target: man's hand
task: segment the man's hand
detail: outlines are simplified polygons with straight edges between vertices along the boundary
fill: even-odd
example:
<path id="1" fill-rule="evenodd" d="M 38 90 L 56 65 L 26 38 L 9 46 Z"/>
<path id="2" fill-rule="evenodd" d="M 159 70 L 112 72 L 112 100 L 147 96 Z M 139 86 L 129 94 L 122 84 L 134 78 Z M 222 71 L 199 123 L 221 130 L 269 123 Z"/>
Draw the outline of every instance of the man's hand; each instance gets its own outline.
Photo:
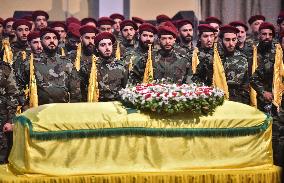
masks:
<path id="1" fill-rule="evenodd" d="M 3 127 L 3 132 L 9 132 L 13 131 L 13 124 L 9 123 L 5 123 Z"/>
<path id="2" fill-rule="evenodd" d="M 263 94 L 264 99 L 268 102 L 272 102 L 273 98 L 273 96 L 271 92 L 264 91 Z"/>

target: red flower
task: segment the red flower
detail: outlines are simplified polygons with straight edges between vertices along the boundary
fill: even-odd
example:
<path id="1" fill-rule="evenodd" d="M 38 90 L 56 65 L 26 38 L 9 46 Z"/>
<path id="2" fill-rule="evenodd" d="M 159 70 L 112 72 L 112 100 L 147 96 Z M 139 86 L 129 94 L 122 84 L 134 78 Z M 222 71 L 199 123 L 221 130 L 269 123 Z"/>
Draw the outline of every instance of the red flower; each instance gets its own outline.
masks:
<path id="1" fill-rule="evenodd" d="M 144 97 L 145 99 L 150 98 L 152 94 L 151 93 L 147 93 Z"/>

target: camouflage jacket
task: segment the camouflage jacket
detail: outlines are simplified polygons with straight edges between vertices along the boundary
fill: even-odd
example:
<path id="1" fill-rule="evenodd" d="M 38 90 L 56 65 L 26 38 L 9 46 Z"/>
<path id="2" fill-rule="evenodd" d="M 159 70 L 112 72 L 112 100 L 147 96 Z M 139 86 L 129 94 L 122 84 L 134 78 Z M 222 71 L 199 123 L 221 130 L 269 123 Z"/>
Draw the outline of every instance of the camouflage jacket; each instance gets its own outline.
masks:
<path id="1" fill-rule="evenodd" d="M 17 108 L 18 102 L 18 93 L 19 93 L 18 89 L 16 85 L 14 74 L 12 69 L 10 65 L 2 61 L 3 62 L 0 62 L 0 108 L 0 114 L 1 118 L 0 122 L 2 122 L 11 121 L 14 116 L 15 116 Z M 0 131 L 2 131 L 3 127 L 3 122 L 0 126 Z"/>
<path id="2" fill-rule="evenodd" d="M 192 73 L 191 68 L 190 60 L 185 57 L 184 55 L 180 55 L 180 54 L 174 51 L 174 49 L 169 52 L 165 52 L 165 51 L 161 49 L 153 52 L 152 57 L 154 76 L 154 80 L 166 79 L 168 78 L 172 80 L 173 82 L 178 83 L 183 83 L 191 80 Z M 133 69 L 130 74 L 131 75 L 131 79 L 134 84 L 142 82 L 146 65 L 147 60 L 147 56 L 134 65 Z"/>
<path id="3" fill-rule="evenodd" d="M 143 48 L 143 47 L 138 44 L 138 45 L 135 49 L 131 49 L 127 51 L 122 59 L 124 62 L 127 70 L 131 71 L 134 65 L 135 65 L 142 60 L 143 61 L 147 60 L 148 53 L 148 49 Z"/>
<path id="4" fill-rule="evenodd" d="M 132 40 L 131 43 L 127 42 L 125 39 L 121 39 L 123 40 L 120 42 L 120 52 L 121 58 L 125 56 L 126 53 L 133 50 L 138 47 L 138 44 L 134 38 L 133 42 Z"/>
<path id="5" fill-rule="evenodd" d="M 39 105 L 51 103 L 81 102 L 80 79 L 78 74 L 70 60 L 63 56 L 56 54 L 54 56 L 50 56 L 45 53 L 43 53 L 34 57 L 34 71 L 36 79 L 37 85 L 38 97 Z M 25 83 L 29 85 L 29 74 L 30 76 L 29 64 L 27 64 L 25 68 Z"/>
<path id="6" fill-rule="evenodd" d="M 200 48 L 199 49 L 198 56 L 199 62 L 196 72 L 193 77 L 193 81 L 197 83 L 204 83 L 205 85 L 210 86 L 212 85 L 213 69 L 213 48 L 208 49 Z"/>
<path id="7" fill-rule="evenodd" d="M 97 76 L 99 91 L 99 101 L 110 101 L 119 100 L 120 98 L 119 91 L 123 88 L 125 88 L 127 83 L 128 77 L 128 73 L 125 68 L 124 65 L 113 57 L 107 60 L 100 57 L 99 57 L 96 63 L 97 65 Z M 81 67 L 80 74 L 80 75 L 82 79 L 82 85 L 87 89 L 89 84 L 89 80 L 92 64 L 93 63 L 89 63 Z M 84 91 L 86 92 L 83 96 L 83 101 L 87 101 L 87 94 L 88 90 Z"/>
<path id="8" fill-rule="evenodd" d="M 249 33 L 251 34 L 247 34 L 246 43 L 247 43 L 251 45 L 257 45 L 259 41 L 258 36 L 258 34 L 254 33 Z"/>
<path id="9" fill-rule="evenodd" d="M 229 96 L 230 100 L 239 102 L 247 104 L 249 104 L 249 83 L 248 68 L 248 64 L 246 56 L 239 51 L 237 49 L 233 54 L 227 55 L 229 54 L 223 54 L 221 58 L 225 72 L 227 82 L 229 91 Z"/>
<path id="10" fill-rule="evenodd" d="M 191 47 L 188 47 L 190 46 L 184 44 L 181 42 L 180 42 L 176 44 L 176 49 L 174 49 L 182 55 L 184 55 L 189 59 L 191 59 L 192 54 L 194 49 L 193 45 L 191 42 Z"/>

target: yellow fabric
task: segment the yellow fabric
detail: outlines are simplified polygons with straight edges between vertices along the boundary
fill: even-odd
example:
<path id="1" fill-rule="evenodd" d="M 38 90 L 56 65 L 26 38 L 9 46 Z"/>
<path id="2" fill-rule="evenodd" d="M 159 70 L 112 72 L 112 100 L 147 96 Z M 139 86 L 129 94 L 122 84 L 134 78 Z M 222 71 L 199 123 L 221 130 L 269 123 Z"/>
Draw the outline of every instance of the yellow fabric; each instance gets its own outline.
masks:
<path id="1" fill-rule="evenodd" d="M 256 126 L 262 124 L 266 117 L 266 115 L 258 110 L 245 104 L 229 101 L 225 101 L 223 105 L 216 108 L 216 110 L 212 116 L 202 116 L 198 118 L 193 118 L 188 114 L 184 114 L 169 116 L 165 118 L 154 115 L 150 116 L 142 113 L 134 113 L 128 114 L 125 108 L 118 102 L 81 103 L 62 104 L 49 104 L 40 106 L 26 111 L 22 114 L 28 118 L 33 122 L 33 130 L 38 132 L 55 131 L 81 129 L 93 129 L 110 128 L 133 127 L 164 128 L 226 128 L 249 127 Z"/>
<path id="2" fill-rule="evenodd" d="M 22 51 L 22 59 L 25 60 L 26 58 L 26 52 L 24 51 Z"/>
<path id="3" fill-rule="evenodd" d="M 250 88 L 250 105 L 254 107 L 257 107 L 257 94 L 255 90 L 251 87 Z M 257 62 L 257 48 L 254 44 L 253 47 L 253 57 L 252 70 L 252 74 L 254 73 L 258 65 Z"/>
<path id="4" fill-rule="evenodd" d="M 98 102 L 99 97 L 99 93 L 97 77 L 97 70 L 96 63 L 97 57 L 96 59 L 95 55 L 92 55 L 92 64 L 90 76 L 89 81 L 88 92 L 87 101 L 90 102 Z"/>
<path id="5" fill-rule="evenodd" d="M 61 47 L 61 56 L 66 56 L 65 52 L 63 47 Z"/>
<path id="6" fill-rule="evenodd" d="M 284 87 L 283 82 L 284 70 L 283 61 L 283 54 L 282 49 L 280 45 L 281 44 L 276 44 L 276 50 L 274 67 L 273 82 L 273 103 L 278 109 L 281 104 L 283 91 Z"/>
<path id="7" fill-rule="evenodd" d="M 194 75 L 196 72 L 197 67 L 199 63 L 198 52 L 198 48 L 196 47 L 193 52 L 192 61 L 192 71 Z"/>
<path id="8" fill-rule="evenodd" d="M 217 43 L 215 43 L 214 46 L 213 66 L 213 86 L 223 90 L 224 91 L 224 95 L 225 99 L 229 99 L 229 94 L 228 87 L 226 79 L 225 73 L 221 59 L 219 55 L 217 47 Z"/>
<path id="9" fill-rule="evenodd" d="M 148 52 L 148 56 L 145 69 L 144 73 L 143 82 L 144 83 L 146 84 L 151 82 L 153 79 L 153 69 L 152 54 L 152 46 L 151 44 L 147 45 L 149 46 Z"/>
<path id="10" fill-rule="evenodd" d="M 135 182 L 140 183 L 157 183 L 161 182 L 166 183 L 209 183 L 213 182 L 224 183 L 279 183 L 281 182 L 281 168 L 276 166 L 259 167 L 255 168 L 243 169 L 214 169 L 192 170 L 186 170 L 165 172 L 149 173 L 141 173 L 137 172 L 118 174 L 95 174 L 91 175 L 71 176 L 42 176 L 38 175 L 22 176 L 16 176 L 11 173 L 7 171 L 6 165 L 2 165 L 0 168 L 0 183 L 26 183 L 30 182 L 37 183 L 52 183 L 56 182 L 65 183 L 76 183 L 80 182 L 89 183 L 99 182 L 122 183 L 131 183 Z"/>
<path id="11" fill-rule="evenodd" d="M 121 56 L 120 46 L 120 42 L 118 40 L 117 42 L 117 46 L 115 55 L 117 60 L 120 60 Z"/>
<path id="12" fill-rule="evenodd" d="M 268 166 L 273 164 L 272 155 L 271 137 L 272 133 L 271 124 L 266 131 L 252 135 L 228 137 L 193 136 L 172 137 L 160 136 L 123 135 L 117 136 L 66 139 L 48 140 L 49 141 L 30 139 L 28 128 L 16 122 L 14 132 L 14 144 L 9 159 L 11 166 L 15 172 L 26 173 L 30 174 L 37 173 L 47 175 L 73 175 L 98 173 L 102 174 L 117 173 L 140 172 L 157 172 L 200 169 L 229 169 L 260 166 Z M 53 104 L 41 106 L 26 111 L 24 115 L 33 121 L 34 131 L 54 131 L 72 129 L 83 129 L 123 127 L 145 127 L 154 128 L 158 127 L 169 128 L 202 127 L 211 128 L 222 128 L 254 126 L 262 123 L 265 118 L 264 114 L 252 107 L 234 102 L 226 101 L 224 105 L 217 108 L 216 113 L 211 117 L 202 117 L 194 120 L 188 116 L 175 116 L 164 119 L 151 116 L 151 121 L 149 116 L 137 113 L 127 114 L 125 110 L 116 102 L 77 104 Z"/>
<path id="13" fill-rule="evenodd" d="M 76 56 L 75 61 L 74 65 L 75 63 L 75 67 L 78 72 L 80 69 L 80 62 L 81 56 L 82 46 L 80 42 L 77 47 Z"/>
<path id="14" fill-rule="evenodd" d="M 30 59 L 30 88 L 29 92 L 30 92 L 29 96 L 29 100 L 30 108 L 35 107 L 39 106 L 38 105 L 38 100 L 37 87 L 36 80 L 35 76 L 34 69 L 33 54 L 31 52 Z"/>
<path id="15" fill-rule="evenodd" d="M 12 64 L 13 60 L 12 61 L 13 57 L 13 54 L 10 46 L 9 39 L 3 39 L 2 42 L 2 46 L 4 49 L 4 53 L 3 58 L 4 62 L 6 62 L 10 64 Z"/>

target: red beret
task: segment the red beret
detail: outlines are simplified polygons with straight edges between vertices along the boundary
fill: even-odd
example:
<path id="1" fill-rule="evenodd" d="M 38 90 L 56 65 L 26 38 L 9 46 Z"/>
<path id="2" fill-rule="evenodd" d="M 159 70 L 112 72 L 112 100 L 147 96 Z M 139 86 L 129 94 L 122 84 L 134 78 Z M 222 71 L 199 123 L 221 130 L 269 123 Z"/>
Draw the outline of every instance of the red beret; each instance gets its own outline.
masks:
<path id="1" fill-rule="evenodd" d="M 50 33 L 54 33 L 59 41 L 60 37 L 60 34 L 59 36 L 58 32 L 53 29 L 49 28 L 44 28 L 42 29 L 41 29 L 40 33 L 40 37 L 43 37 L 45 34 Z"/>
<path id="2" fill-rule="evenodd" d="M 209 24 L 210 23 L 216 23 L 220 25 L 222 24 L 222 21 L 220 20 L 216 17 L 210 16 L 211 17 L 207 17 L 205 20 L 205 22 Z"/>
<path id="3" fill-rule="evenodd" d="M 228 24 L 235 27 L 240 26 L 241 26 L 245 28 L 245 31 L 249 30 L 248 29 L 247 25 L 241 21 L 234 21 Z"/>
<path id="4" fill-rule="evenodd" d="M 97 22 L 94 18 L 88 17 L 87 18 L 83 18 L 81 21 L 81 24 L 82 26 L 87 24 L 87 23 L 91 22 L 95 24 L 97 27 Z"/>
<path id="5" fill-rule="evenodd" d="M 24 16 L 20 19 L 24 19 L 29 21 L 33 21 L 33 19 L 31 15 L 28 15 Z"/>
<path id="6" fill-rule="evenodd" d="M 25 25 L 29 27 L 30 30 L 32 28 L 32 24 L 27 20 L 23 19 L 18 19 L 20 20 L 16 20 L 13 24 L 13 26 L 12 26 L 15 31 L 17 28 L 18 27 L 21 25 Z"/>
<path id="7" fill-rule="evenodd" d="M 265 17 L 262 15 L 253 15 L 255 16 L 251 16 L 248 21 L 248 22 L 250 25 L 257 20 L 261 20 L 265 21 Z"/>
<path id="8" fill-rule="evenodd" d="M 112 34 L 108 32 L 102 32 L 100 33 L 96 36 L 94 41 L 95 45 L 98 45 L 101 40 L 106 39 L 110 39 L 112 42 L 114 44 L 116 40 L 113 34 Z"/>
<path id="9" fill-rule="evenodd" d="M 40 10 L 36 10 L 38 11 L 35 11 L 32 13 L 32 17 L 34 21 L 36 20 L 37 16 L 45 16 L 46 20 L 50 19 L 49 18 L 49 16 L 47 12 Z"/>
<path id="10" fill-rule="evenodd" d="M 98 34 L 99 33 L 98 29 L 92 26 L 88 25 L 83 25 L 85 26 L 82 26 L 79 30 L 81 36 L 87 33 L 93 33 Z"/>
<path id="11" fill-rule="evenodd" d="M 191 21 L 184 19 L 180 20 L 177 20 L 176 23 L 175 22 L 177 28 L 179 29 L 183 26 L 189 24 L 191 24 L 193 28 L 193 23 Z"/>
<path id="12" fill-rule="evenodd" d="M 58 21 L 54 22 L 50 25 L 51 26 L 49 27 L 54 29 L 56 27 L 60 27 L 63 28 L 66 32 L 67 30 L 67 25 L 66 27 L 65 23 Z"/>
<path id="13" fill-rule="evenodd" d="M 3 27 L 4 25 L 4 18 L 3 20 L 0 16 L 0 23 Z"/>
<path id="14" fill-rule="evenodd" d="M 7 23 L 10 22 L 15 22 L 17 20 L 11 17 L 6 19 L 5 19 L 3 23 L 3 27 L 5 28 Z"/>
<path id="15" fill-rule="evenodd" d="M 145 23 L 145 20 L 141 19 L 143 18 L 136 17 L 132 17 L 132 21 L 134 21 L 136 23 L 140 23 L 141 24 Z"/>
<path id="16" fill-rule="evenodd" d="M 229 25 L 225 25 L 220 28 L 220 32 L 221 34 L 228 33 L 235 33 L 235 34 L 239 33 L 239 29 L 236 28 L 236 27 Z"/>
<path id="17" fill-rule="evenodd" d="M 66 24 L 68 28 L 69 24 L 74 23 L 80 25 L 81 25 L 81 24 L 80 20 L 74 17 L 68 17 L 66 20 Z"/>
<path id="18" fill-rule="evenodd" d="M 198 29 L 199 33 L 206 32 L 218 32 L 218 30 L 211 26 L 207 24 L 200 24 L 198 27 Z"/>
<path id="19" fill-rule="evenodd" d="M 114 20 L 115 19 L 119 19 L 123 21 L 125 18 L 123 15 L 116 13 L 113 14 L 112 15 L 111 13 L 110 18 Z"/>
<path id="20" fill-rule="evenodd" d="M 263 29 L 268 29 L 272 30 L 273 34 L 274 37 L 275 35 L 275 29 L 274 25 L 268 22 L 263 22 L 259 27 L 259 32 Z"/>
<path id="21" fill-rule="evenodd" d="M 176 29 L 176 27 L 171 21 L 165 21 L 167 22 L 163 22 L 162 21 L 161 26 L 167 26 L 172 27 Z M 176 30 L 176 31 L 177 31 L 178 30 Z"/>
<path id="22" fill-rule="evenodd" d="M 131 20 L 125 20 L 121 22 L 120 25 L 120 30 L 121 30 L 126 26 L 132 26 L 136 31 L 138 28 L 135 22 Z"/>
<path id="23" fill-rule="evenodd" d="M 159 26 L 158 31 L 158 36 L 160 37 L 162 35 L 174 35 L 172 36 L 177 37 L 177 33 L 178 34 L 176 29 L 174 27 L 170 26 L 165 26 L 165 25 L 163 26 Z"/>
<path id="24" fill-rule="evenodd" d="M 156 27 L 149 23 L 145 23 L 141 24 L 139 28 L 139 32 L 140 34 L 144 31 L 152 32 L 153 34 L 157 34 L 157 30 Z"/>
<path id="25" fill-rule="evenodd" d="M 281 24 L 284 19 L 284 11 L 281 11 L 278 16 L 277 20 L 277 24 Z"/>
<path id="26" fill-rule="evenodd" d="M 81 26 L 75 23 L 70 23 L 68 27 L 68 29 L 67 36 L 69 37 L 73 37 L 80 38 L 80 34 L 79 30 Z"/>
<path id="27" fill-rule="evenodd" d="M 167 15 L 161 14 L 162 15 L 158 15 L 156 18 L 156 22 L 159 24 L 163 22 L 170 21 L 171 21 L 171 17 L 170 19 Z"/>
<path id="28" fill-rule="evenodd" d="M 33 39 L 40 38 L 40 32 L 38 31 L 33 31 L 32 33 L 31 31 L 27 37 L 28 42 L 31 42 Z"/>
<path id="29" fill-rule="evenodd" d="M 110 26 L 114 25 L 115 22 L 110 18 L 108 17 L 102 17 L 98 19 L 98 26 L 105 25 L 112 25 Z"/>

